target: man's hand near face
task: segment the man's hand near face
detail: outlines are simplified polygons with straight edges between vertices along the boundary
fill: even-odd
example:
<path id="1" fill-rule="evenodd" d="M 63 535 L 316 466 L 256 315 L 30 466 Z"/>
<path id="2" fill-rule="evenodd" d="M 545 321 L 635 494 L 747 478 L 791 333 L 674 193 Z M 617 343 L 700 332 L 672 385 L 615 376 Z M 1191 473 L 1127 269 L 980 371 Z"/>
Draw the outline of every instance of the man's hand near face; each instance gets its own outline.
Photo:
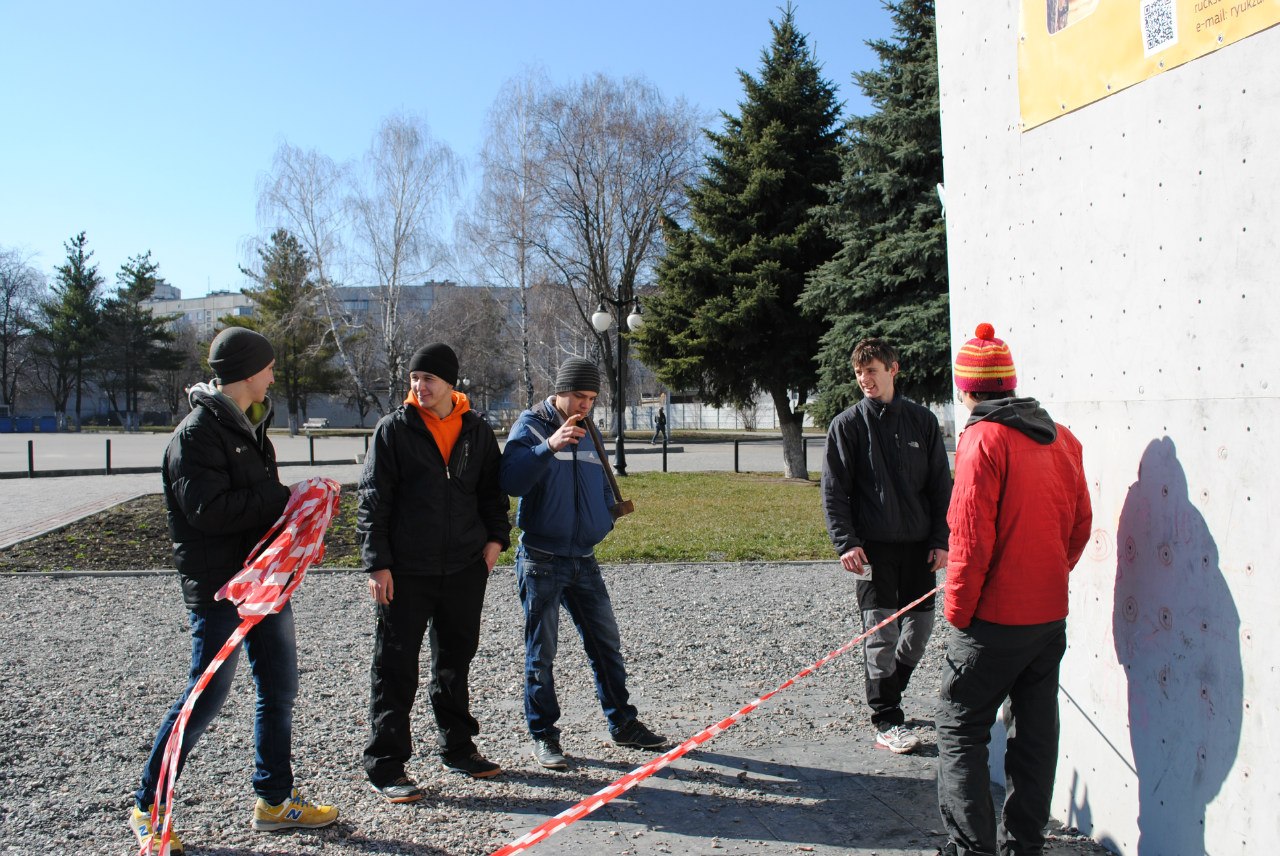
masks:
<path id="1" fill-rule="evenodd" d="M 567 417 L 565 421 L 547 441 L 548 445 L 553 451 L 557 452 L 569 445 L 576 445 L 586 433 L 586 429 L 582 428 L 579 424 L 583 418 L 582 414 L 574 414 Z"/>

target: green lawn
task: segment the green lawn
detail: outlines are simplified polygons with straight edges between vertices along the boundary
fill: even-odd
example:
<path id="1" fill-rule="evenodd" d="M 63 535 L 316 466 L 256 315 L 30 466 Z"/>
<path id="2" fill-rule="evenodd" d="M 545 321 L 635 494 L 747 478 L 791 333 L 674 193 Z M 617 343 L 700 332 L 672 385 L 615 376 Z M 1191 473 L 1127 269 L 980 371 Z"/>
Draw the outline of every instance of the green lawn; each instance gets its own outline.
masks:
<path id="1" fill-rule="evenodd" d="M 621 519 L 596 552 L 601 562 L 677 562 L 834 559 L 833 549 L 826 535 L 817 483 L 788 480 L 774 475 L 743 473 L 638 473 L 619 480 L 624 496 L 634 501 L 636 512 Z M 514 561 L 509 552 L 501 561 Z"/>
<path id="2" fill-rule="evenodd" d="M 625 497 L 634 501 L 636 512 L 623 518 L 596 552 L 601 562 L 664 562 L 836 560 L 825 530 L 817 481 L 788 480 L 772 474 L 723 472 L 669 473 L 636 473 L 619 480 Z M 344 490 L 338 516 L 331 522 L 326 539 L 327 551 L 324 564 L 335 567 L 359 567 L 358 546 L 355 529 L 355 489 Z M 505 552 L 499 561 L 507 565 L 514 561 L 513 551 Z M 515 530 L 511 539 L 515 542 L 519 533 Z M 516 500 L 512 499 L 513 519 Z"/>

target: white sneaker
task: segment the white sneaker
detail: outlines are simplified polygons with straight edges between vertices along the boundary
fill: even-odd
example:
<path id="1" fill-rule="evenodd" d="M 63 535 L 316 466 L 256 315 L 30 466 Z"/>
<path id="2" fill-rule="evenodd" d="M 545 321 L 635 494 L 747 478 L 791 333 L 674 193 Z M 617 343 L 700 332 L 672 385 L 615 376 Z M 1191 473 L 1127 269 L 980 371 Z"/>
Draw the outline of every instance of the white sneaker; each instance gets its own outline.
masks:
<path id="1" fill-rule="evenodd" d="M 884 747 L 897 754 L 905 754 L 914 751 L 919 745 L 920 741 L 906 725 L 896 725 L 887 729 L 878 731 L 876 739 L 877 744 Z"/>

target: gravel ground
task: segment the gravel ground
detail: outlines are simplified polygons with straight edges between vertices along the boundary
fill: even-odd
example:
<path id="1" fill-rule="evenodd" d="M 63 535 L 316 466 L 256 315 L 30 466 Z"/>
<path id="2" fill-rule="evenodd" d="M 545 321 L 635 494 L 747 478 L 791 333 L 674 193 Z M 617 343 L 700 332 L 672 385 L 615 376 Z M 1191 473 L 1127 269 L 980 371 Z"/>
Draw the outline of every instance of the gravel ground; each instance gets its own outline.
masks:
<path id="1" fill-rule="evenodd" d="M 305 796 L 340 805 L 342 818 L 327 830 L 266 835 L 250 831 L 253 689 L 243 663 L 228 704 L 193 753 L 178 787 L 177 825 L 191 853 L 476 854 L 493 850 L 648 759 L 648 754 L 612 747 L 593 692 L 586 662 L 566 616 L 557 668 L 565 749 L 577 762 L 568 773 L 544 772 L 531 761 L 523 722 L 521 617 L 510 567 L 499 567 L 490 583 L 480 650 L 472 671 L 473 711 L 481 723 L 480 749 L 508 769 L 498 779 L 475 781 L 441 771 L 434 755 L 434 731 L 424 694 L 415 708 L 419 753 L 410 767 L 430 796 L 413 811 L 385 804 L 367 788 L 358 762 L 367 730 L 368 671 L 373 621 L 362 574 L 312 573 L 294 597 L 303 681 L 295 714 L 294 771 Z M 125 819 L 133 787 L 160 718 L 182 684 L 190 645 L 175 576 L 50 577 L 0 576 L 0 831 L 0 853 L 120 854 L 132 851 Z M 771 688 L 853 636 L 852 584 L 831 565 L 626 566 L 606 569 L 623 637 L 633 699 L 647 725 L 682 740 Z M 891 766 L 917 804 L 932 800 L 932 736 L 919 756 L 894 756 L 873 751 L 861 706 L 861 654 L 854 650 L 767 704 L 706 746 L 715 754 L 818 742 L 868 756 L 866 767 Z M 732 799 L 746 773 L 719 777 L 693 755 L 656 778 L 701 797 Z M 928 722 L 937 687 L 938 633 L 910 691 L 908 716 Z M 708 840 L 708 853 L 773 853 L 812 849 L 763 842 Z M 783 786 L 752 788 L 752 804 L 803 811 Z M 646 818 L 644 785 L 627 795 L 633 823 L 671 827 L 674 818 Z M 912 849 L 886 847 L 880 853 L 930 852 L 941 842 L 935 818 Z M 1059 834 L 1049 853 L 1104 853 L 1087 841 Z M 639 839 L 618 844 L 624 853 L 654 853 Z M 531 852 L 551 851 L 551 841 Z"/>

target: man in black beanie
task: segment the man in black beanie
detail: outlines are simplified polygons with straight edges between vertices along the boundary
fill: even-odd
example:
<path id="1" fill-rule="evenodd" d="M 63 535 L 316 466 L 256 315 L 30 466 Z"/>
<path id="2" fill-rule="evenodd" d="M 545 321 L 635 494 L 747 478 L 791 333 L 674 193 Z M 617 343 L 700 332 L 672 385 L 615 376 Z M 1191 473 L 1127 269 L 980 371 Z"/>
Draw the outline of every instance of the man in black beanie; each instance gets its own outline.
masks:
<path id="1" fill-rule="evenodd" d="M 488 578 L 500 553 L 509 546 L 509 498 L 499 487 L 499 449 L 492 428 L 472 410 L 466 395 L 454 389 L 460 370 L 455 352 L 443 343 L 432 343 L 418 350 L 409 361 L 409 393 L 403 405 L 377 423 L 360 482 L 358 516 L 362 561 L 377 616 L 371 673 L 370 738 L 364 752 L 364 765 L 371 787 L 390 803 L 417 802 L 424 794 L 405 769 L 413 753 L 410 716 L 418 688 L 420 651 L 429 629 L 431 646 L 430 700 L 437 727 L 439 753 L 444 769 L 484 779 L 501 774 L 501 766 L 483 757 L 472 740 L 481 730 L 469 707 L 469 667 L 478 648 L 482 609 Z"/>
<path id="2" fill-rule="evenodd" d="M 192 649 L 188 686 L 167 712 L 143 770 L 129 822 L 141 847 L 159 838 L 150 818 L 161 764 L 173 725 L 197 681 L 241 621 L 235 604 L 215 597 L 220 588 L 239 572 L 255 546 L 284 511 L 291 490 L 279 482 L 273 445 L 267 435 L 272 408 L 266 391 L 273 382 L 274 350 L 265 336 L 245 328 L 227 328 L 210 345 L 209 364 L 218 377 L 208 383 L 196 383 L 188 392 L 192 410 L 176 429 L 163 457 L 162 479 L 174 556 L 191 629 Z M 250 824 L 256 830 L 326 827 L 337 819 L 338 809 L 303 801 L 294 785 L 291 758 L 292 711 L 299 684 L 292 605 L 287 603 L 280 612 L 265 617 L 248 632 L 244 643 L 256 685 L 254 789 L 258 796 Z M 219 711 L 230 690 L 240 650 L 233 652 L 196 701 L 186 727 L 178 768 L 180 772 L 189 752 Z M 171 853 L 182 853 L 182 842 L 171 836 Z M 161 824 L 167 806 L 159 807 Z"/>
<path id="3" fill-rule="evenodd" d="M 516 557 L 517 585 L 525 616 L 525 710 L 536 762 L 547 769 L 566 769 L 568 765 L 560 744 L 560 709 L 555 690 L 553 667 L 557 650 L 560 607 L 563 603 L 578 630 L 595 677 L 596 691 L 616 745 L 656 750 L 668 742 L 640 722 L 626 687 L 626 673 L 614 611 L 593 549 L 612 530 L 614 497 L 604 467 L 610 466 L 584 426 L 599 393 L 601 377 L 598 368 L 588 360 L 573 358 L 560 365 L 553 395 L 521 415 L 511 429 L 502 458 L 500 482 L 505 493 L 520 497 L 516 521 L 523 531 Z"/>

